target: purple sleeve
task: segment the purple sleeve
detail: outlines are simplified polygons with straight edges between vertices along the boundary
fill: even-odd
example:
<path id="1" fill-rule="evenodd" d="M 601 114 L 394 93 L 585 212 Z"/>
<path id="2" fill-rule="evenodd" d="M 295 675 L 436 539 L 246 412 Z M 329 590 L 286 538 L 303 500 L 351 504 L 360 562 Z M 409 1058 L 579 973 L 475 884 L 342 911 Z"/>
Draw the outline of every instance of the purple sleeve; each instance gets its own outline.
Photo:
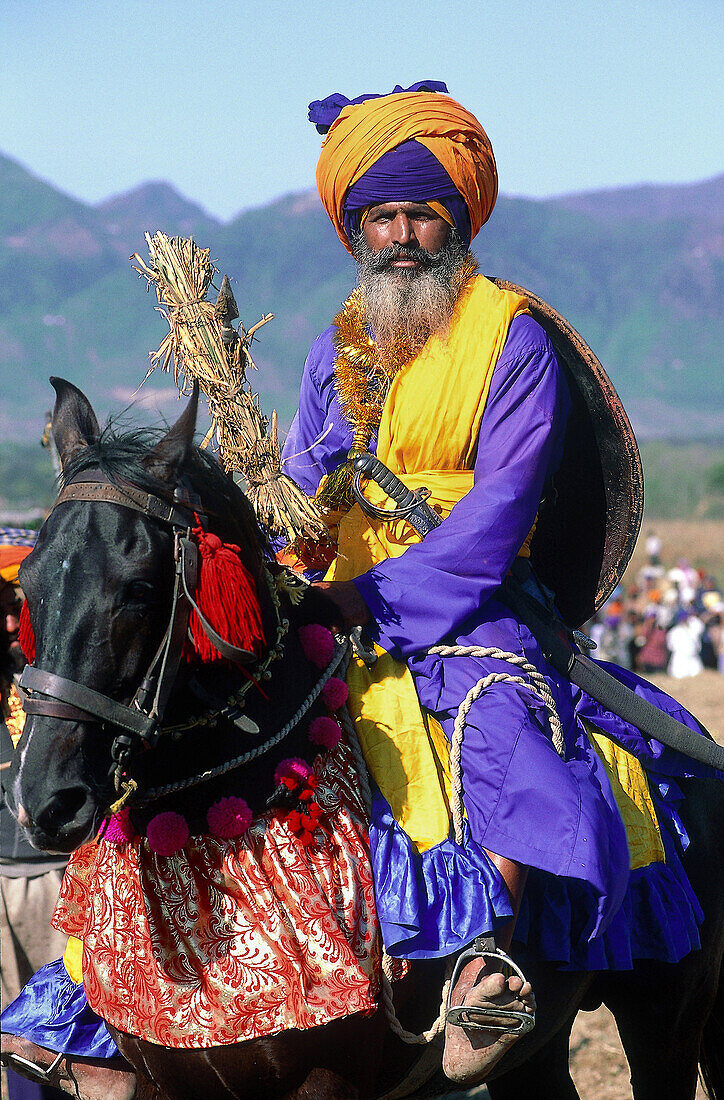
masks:
<path id="1" fill-rule="evenodd" d="M 324 474 L 332 471 L 345 459 L 352 442 L 352 431 L 342 414 L 335 391 L 333 369 L 334 362 L 333 327 L 331 326 L 315 340 L 306 361 L 300 389 L 299 406 L 289 431 L 282 453 L 284 471 L 310 496 L 314 495 Z"/>
<path id="2" fill-rule="evenodd" d="M 394 655 L 407 657 L 441 641 L 473 615 L 500 585 L 533 524 L 546 479 L 554 472 L 560 460 L 564 430 L 570 403 L 564 379 L 545 333 L 532 318 L 525 316 L 515 320 L 494 373 L 479 436 L 473 488 L 454 508 L 448 518 L 421 543 L 408 549 L 402 557 L 380 563 L 354 581 L 370 609 L 374 622 L 365 628 L 367 633 Z"/>

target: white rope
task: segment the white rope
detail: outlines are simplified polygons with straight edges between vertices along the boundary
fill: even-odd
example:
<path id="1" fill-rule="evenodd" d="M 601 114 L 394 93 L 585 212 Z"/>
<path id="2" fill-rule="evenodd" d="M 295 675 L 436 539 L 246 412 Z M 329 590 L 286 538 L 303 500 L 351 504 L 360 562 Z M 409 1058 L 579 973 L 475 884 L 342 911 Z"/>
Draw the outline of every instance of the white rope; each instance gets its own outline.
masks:
<path id="1" fill-rule="evenodd" d="M 547 709 L 553 744 L 560 756 L 565 757 L 565 746 L 562 726 L 550 688 L 541 673 L 523 656 L 501 650 L 495 647 L 441 645 L 428 649 L 429 654 L 443 657 L 464 656 L 505 660 L 527 673 L 528 679 L 503 672 L 489 674 L 478 681 L 469 691 L 459 707 L 455 720 L 450 755 L 452 795 L 451 807 L 455 840 L 461 846 L 463 842 L 463 824 L 464 812 L 461 756 L 467 717 L 474 702 L 494 683 L 503 682 L 515 683 L 531 691 L 542 699 Z"/>
<path id="2" fill-rule="evenodd" d="M 560 756 L 566 755 L 562 726 L 550 688 L 541 673 L 521 655 L 506 652 L 493 647 L 440 645 L 429 649 L 428 654 L 444 657 L 456 656 L 489 657 L 507 661 L 527 674 L 528 679 L 503 672 L 492 673 L 478 681 L 470 690 L 460 705 L 455 721 L 450 756 L 452 792 L 452 814 L 455 839 L 460 846 L 463 842 L 462 825 L 464 812 L 461 755 L 467 717 L 474 702 L 494 683 L 503 682 L 515 683 L 538 695 L 547 707 L 553 743 Z M 392 961 L 383 949 L 381 971 L 381 997 L 390 1030 L 406 1044 L 427 1045 L 444 1030 L 446 1019 L 446 1008 L 451 975 L 450 968 L 443 987 L 439 1015 L 431 1027 L 420 1034 L 405 1031 L 397 1018 L 392 995 Z M 363 803 L 369 816 L 371 812 L 371 792 L 368 769 L 353 720 L 346 706 L 341 716 L 358 775 Z M 351 657 L 348 653 L 345 668 Z"/>
<path id="3" fill-rule="evenodd" d="M 527 674 L 531 682 L 503 673 L 493 674 L 499 681 L 508 680 L 519 684 L 531 690 L 541 698 L 547 708 L 554 747 L 561 757 L 565 758 L 565 743 L 562 725 L 552 693 L 545 678 L 536 667 L 521 655 L 500 650 L 495 647 L 442 645 L 429 648 L 428 654 L 444 657 L 455 656 L 468 656 L 482 658 L 493 658 L 503 660 L 518 667 Z M 470 697 L 475 691 L 471 702 L 478 698 L 485 688 L 480 686 L 484 681 L 480 681 L 469 693 Z M 497 681 L 486 676 L 485 680 L 492 683 Z"/>

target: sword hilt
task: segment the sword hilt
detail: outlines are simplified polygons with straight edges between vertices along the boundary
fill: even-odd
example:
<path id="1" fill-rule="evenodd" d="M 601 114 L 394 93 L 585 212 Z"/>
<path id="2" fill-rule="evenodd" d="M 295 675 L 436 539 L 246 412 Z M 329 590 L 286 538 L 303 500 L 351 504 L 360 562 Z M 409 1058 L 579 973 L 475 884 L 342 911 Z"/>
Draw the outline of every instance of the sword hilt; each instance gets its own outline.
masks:
<path id="1" fill-rule="evenodd" d="M 410 490 L 395 473 L 390 470 L 375 456 L 368 452 L 360 452 L 353 460 L 353 495 L 365 513 L 378 519 L 389 521 L 400 519 L 406 519 L 423 537 L 442 522 L 441 517 L 426 503 L 430 493 L 428 489 L 422 487 L 416 491 Z M 399 507 L 391 509 L 380 508 L 368 501 L 362 491 L 359 480 L 363 476 L 369 480 L 373 480 Z"/>
<path id="2" fill-rule="evenodd" d="M 409 507 L 417 502 L 415 495 L 397 476 L 374 455 L 368 452 L 361 452 L 354 457 L 353 468 L 357 477 L 363 476 L 379 485 L 395 503 L 402 507 Z"/>

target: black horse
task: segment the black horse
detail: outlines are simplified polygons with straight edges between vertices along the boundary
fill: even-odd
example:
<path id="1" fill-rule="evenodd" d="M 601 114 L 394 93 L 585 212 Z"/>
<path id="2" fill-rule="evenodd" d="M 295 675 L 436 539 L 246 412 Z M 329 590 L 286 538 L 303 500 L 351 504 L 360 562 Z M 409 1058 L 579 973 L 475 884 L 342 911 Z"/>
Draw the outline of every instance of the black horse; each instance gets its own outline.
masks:
<path id="1" fill-rule="evenodd" d="M 283 797 L 270 778 L 279 759 L 310 752 L 299 730 L 244 767 L 222 775 L 224 763 L 239 756 L 238 712 L 217 702 L 235 694 L 242 673 L 229 667 L 194 668 L 168 656 L 179 587 L 180 534 L 190 510 L 204 511 L 222 541 L 237 544 L 258 593 L 266 649 L 245 654 L 248 676 L 268 667 L 263 691 L 249 691 L 244 715 L 249 729 L 279 730 L 312 688 L 318 673 L 303 656 L 293 627 L 331 619 L 323 597 L 311 589 L 297 606 L 283 595 L 280 608 L 266 579 L 276 566 L 244 495 L 210 458 L 194 446 L 196 396 L 170 431 L 155 443 L 139 432 L 115 436 L 102 433 L 86 397 L 70 383 L 54 378 L 57 398 L 52 427 L 62 460 L 64 486 L 97 481 L 97 492 L 85 490 L 51 513 L 21 573 L 36 641 L 34 699 L 8 782 L 10 805 L 38 847 L 68 853 L 92 838 L 130 777 L 137 783 L 135 818 L 142 825 L 161 810 L 182 811 L 193 832 L 202 831 L 205 807 L 233 790 L 259 812 Z M 684 863 L 705 913 L 700 948 L 675 965 L 642 961 L 627 973 L 566 973 L 517 953 L 537 992 L 537 1024 L 498 1065 L 488 1086 L 494 1100 L 525 1096 L 572 1100 L 578 1095 L 568 1072 L 568 1040 L 577 1011 L 605 1003 L 614 1014 L 631 1069 L 636 1100 L 693 1100 L 700 1063 L 712 1097 L 724 1098 L 724 986 L 719 983 L 724 945 L 723 855 L 724 787 L 715 781 L 690 781 L 684 819 L 692 841 Z M 168 1049 L 114 1031 L 121 1051 L 136 1070 L 141 1095 L 183 1100 L 245 1096 L 268 1100 L 381 1096 L 409 1079 L 398 1095 L 436 1095 L 453 1089 L 438 1071 L 414 1074 L 423 1048 L 400 1041 L 382 1007 L 370 1015 L 357 1013 L 318 1027 L 202 1050 Z M 419 963 L 395 987 L 395 1006 L 406 1030 L 423 1031 L 438 1014 L 442 979 L 438 963 Z M 213 738 L 182 727 L 203 702 L 215 714 Z M 163 703 L 162 727 L 176 729 L 175 740 L 163 732 L 157 741 L 146 698 Z M 440 1061 L 437 1041 L 422 1056 L 433 1066 Z M 113 496 L 114 486 L 136 497 L 133 507 Z M 210 772 L 207 781 L 186 787 L 185 780 Z M 287 619 L 293 626 L 281 638 L 279 624 Z M 144 792 L 162 793 L 144 805 Z M 277 649 L 277 660 L 269 664 L 269 647 Z"/>

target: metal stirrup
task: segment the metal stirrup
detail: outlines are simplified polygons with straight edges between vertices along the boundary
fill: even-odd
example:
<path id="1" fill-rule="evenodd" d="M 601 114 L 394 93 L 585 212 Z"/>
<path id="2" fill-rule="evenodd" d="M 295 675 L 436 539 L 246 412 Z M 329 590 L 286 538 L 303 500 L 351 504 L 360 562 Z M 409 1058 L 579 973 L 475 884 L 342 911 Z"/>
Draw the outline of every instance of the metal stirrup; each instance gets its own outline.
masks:
<path id="1" fill-rule="evenodd" d="M 66 1052 L 60 1052 L 48 1067 L 44 1068 L 37 1063 L 33 1062 L 14 1052 L 5 1052 L 2 1056 L 2 1064 L 5 1068 L 12 1069 L 17 1066 L 23 1070 L 23 1074 L 28 1076 L 37 1083 L 54 1085 L 58 1083 L 52 1080 L 55 1071 L 59 1069 L 61 1064 L 66 1057 Z"/>
<path id="2" fill-rule="evenodd" d="M 492 1004 L 488 1005 L 451 1005 L 452 992 L 464 964 L 469 960 L 475 958 L 491 958 L 501 963 L 502 972 L 507 978 L 514 974 L 518 976 L 524 984 L 527 980 L 522 971 L 510 956 L 496 945 L 493 936 L 485 935 L 476 938 L 471 945 L 458 956 L 450 982 L 445 1013 L 446 1022 L 470 1030 L 484 1030 L 506 1034 L 524 1035 L 535 1027 L 535 1013 L 528 1013 Z M 510 1024 L 498 1022 L 509 1020 Z M 494 1024 L 490 1019 L 498 1021 Z"/>

